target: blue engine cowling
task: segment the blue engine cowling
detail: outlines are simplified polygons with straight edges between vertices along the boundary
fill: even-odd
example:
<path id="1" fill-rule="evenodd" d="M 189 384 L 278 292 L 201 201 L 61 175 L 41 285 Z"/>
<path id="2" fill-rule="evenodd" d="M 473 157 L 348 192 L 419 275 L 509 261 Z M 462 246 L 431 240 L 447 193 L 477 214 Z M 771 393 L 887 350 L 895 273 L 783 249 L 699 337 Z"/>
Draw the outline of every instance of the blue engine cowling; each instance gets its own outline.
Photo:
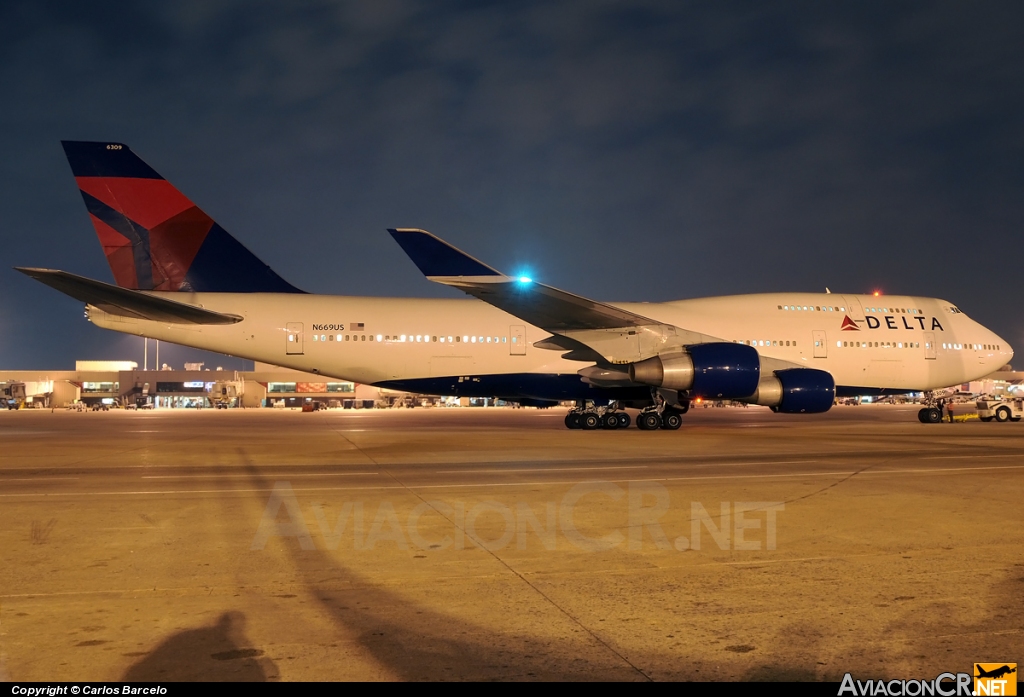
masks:
<path id="1" fill-rule="evenodd" d="M 760 360 L 758 352 L 753 347 L 741 344 L 718 342 L 688 346 L 687 350 L 693 365 L 693 377 L 690 391 L 693 396 L 728 399 L 741 399 L 751 396 L 757 389 L 760 377 Z"/>
<path id="2" fill-rule="evenodd" d="M 795 368 L 775 371 L 775 375 L 781 383 L 782 389 L 781 402 L 772 408 L 776 411 L 784 413 L 820 413 L 828 411 L 834 403 L 835 395 L 835 382 L 831 374 L 825 371 L 807 368 Z"/>

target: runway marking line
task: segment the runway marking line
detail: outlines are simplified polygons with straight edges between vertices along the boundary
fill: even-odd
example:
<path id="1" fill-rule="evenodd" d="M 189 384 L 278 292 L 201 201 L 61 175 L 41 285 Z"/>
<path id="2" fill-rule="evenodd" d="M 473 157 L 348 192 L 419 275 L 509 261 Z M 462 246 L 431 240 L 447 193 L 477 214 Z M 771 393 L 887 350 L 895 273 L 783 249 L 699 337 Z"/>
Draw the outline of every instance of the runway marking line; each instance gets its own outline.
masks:
<path id="1" fill-rule="evenodd" d="M 532 472 L 584 471 L 603 470 L 640 469 L 649 469 L 652 465 L 624 465 L 622 466 L 569 467 L 563 468 L 547 468 L 543 467 L 511 469 L 476 469 L 435 471 L 435 474 L 476 474 L 499 473 Z M 802 464 L 819 462 L 819 460 L 781 461 L 777 462 L 717 462 L 713 463 L 679 462 L 670 459 L 663 461 L 666 465 L 670 464 L 694 467 L 725 467 L 767 465 Z M 659 460 L 651 460 L 652 464 L 657 464 Z"/>
<path id="2" fill-rule="evenodd" d="M 0 479 L 0 483 L 19 481 L 40 481 L 77 480 L 81 478 L 77 477 L 37 477 L 35 478 L 6 478 Z"/>
<path id="3" fill-rule="evenodd" d="M 944 474 L 967 471 L 1002 470 L 1024 470 L 1024 465 L 1003 466 L 915 469 L 822 472 L 744 475 L 712 475 L 681 477 L 660 477 L 641 479 L 631 479 L 609 480 L 613 483 L 622 483 L 632 481 L 685 481 L 702 480 L 813 477 L 844 477 L 856 474 L 860 476 L 902 474 Z M 532 482 L 496 482 L 457 484 L 409 485 L 386 485 L 351 487 L 295 487 L 292 491 L 347 491 L 370 490 L 398 490 L 413 491 L 419 489 L 457 489 L 461 488 L 572 485 L 582 483 L 579 481 L 536 481 Z M 24 493 L 0 494 L 0 498 L 31 497 L 106 496 L 146 495 L 218 494 L 241 493 L 270 493 L 274 488 L 252 489 L 170 490 L 84 492 Z"/>
<path id="4" fill-rule="evenodd" d="M 1007 629 L 1005 630 L 981 631 L 947 635 L 938 635 L 934 637 L 935 639 L 954 638 L 970 636 L 980 636 L 993 635 L 997 636 L 1014 634 L 1018 634 L 1023 631 L 1020 629 Z"/>
<path id="5" fill-rule="evenodd" d="M 198 479 L 221 478 L 251 478 L 252 474 L 209 474 L 207 475 L 144 475 L 140 479 Z M 307 473 L 285 474 L 262 474 L 259 476 L 268 477 L 286 478 L 307 477 L 324 477 L 345 476 L 378 475 L 378 472 L 353 472 L 329 473 Z"/>
<path id="6" fill-rule="evenodd" d="M 634 469 L 648 469 L 649 465 L 624 465 L 621 466 L 583 467 L 575 468 L 571 467 L 567 468 L 543 468 L 497 469 L 461 470 L 452 470 L 436 471 L 435 474 L 469 474 L 492 473 L 536 472 L 575 471 L 611 470 Z"/>
<path id="7" fill-rule="evenodd" d="M 1011 453 L 1000 454 L 978 455 L 958 455 L 936 456 L 918 458 L 923 460 L 946 459 L 967 459 L 996 458 L 1021 456 L 1024 453 L 1018 452 L 1009 452 Z"/>

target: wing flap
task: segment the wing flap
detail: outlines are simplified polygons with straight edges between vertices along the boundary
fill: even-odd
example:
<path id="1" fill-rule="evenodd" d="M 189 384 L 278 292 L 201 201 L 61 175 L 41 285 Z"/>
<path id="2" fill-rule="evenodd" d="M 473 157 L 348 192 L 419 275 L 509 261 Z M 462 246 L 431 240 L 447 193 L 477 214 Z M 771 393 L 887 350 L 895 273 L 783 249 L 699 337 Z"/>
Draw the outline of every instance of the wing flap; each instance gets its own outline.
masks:
<path id="1" fill-rule="evenodd" d="M 15 267 L 20 272 L 75 299 L 98 308 L 113 315 L 177 324 L 223 325 L 236 323 L 242 320 L 240 316 L 215 312 L 191 305 L 112 285 L 59 270 Z"/>

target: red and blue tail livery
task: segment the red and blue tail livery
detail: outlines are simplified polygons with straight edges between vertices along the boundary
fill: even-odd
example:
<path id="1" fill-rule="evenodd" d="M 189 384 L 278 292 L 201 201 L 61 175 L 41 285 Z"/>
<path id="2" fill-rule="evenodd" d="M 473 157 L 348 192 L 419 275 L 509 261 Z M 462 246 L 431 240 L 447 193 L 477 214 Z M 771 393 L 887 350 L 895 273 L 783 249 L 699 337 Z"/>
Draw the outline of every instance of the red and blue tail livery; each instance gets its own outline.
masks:
<path id="1" fill-rule="evenodd" d="M 116 282 L 121 287 L 136 290 L 252 293 L 256 292 L 293 293 L 303 292 L 286 281 L 241 244 L 176 188 L 122 143 L 62 141 L 66 155 Z"/>

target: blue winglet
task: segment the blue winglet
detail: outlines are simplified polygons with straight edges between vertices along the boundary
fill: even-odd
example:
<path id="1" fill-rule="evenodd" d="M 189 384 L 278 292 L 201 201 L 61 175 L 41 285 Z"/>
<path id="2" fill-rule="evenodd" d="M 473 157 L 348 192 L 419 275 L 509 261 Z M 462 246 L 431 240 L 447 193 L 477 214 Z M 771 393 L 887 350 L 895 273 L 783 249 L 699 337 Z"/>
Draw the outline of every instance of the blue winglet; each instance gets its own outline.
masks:
<path id="1" fill-rule="evenodd" d="M 499 272 L 468 255 L 426 231 L 415 229 L 388 229 L 389 232 L 425 276 L 430 277 L 481 276 L 503 276 Z"/>

